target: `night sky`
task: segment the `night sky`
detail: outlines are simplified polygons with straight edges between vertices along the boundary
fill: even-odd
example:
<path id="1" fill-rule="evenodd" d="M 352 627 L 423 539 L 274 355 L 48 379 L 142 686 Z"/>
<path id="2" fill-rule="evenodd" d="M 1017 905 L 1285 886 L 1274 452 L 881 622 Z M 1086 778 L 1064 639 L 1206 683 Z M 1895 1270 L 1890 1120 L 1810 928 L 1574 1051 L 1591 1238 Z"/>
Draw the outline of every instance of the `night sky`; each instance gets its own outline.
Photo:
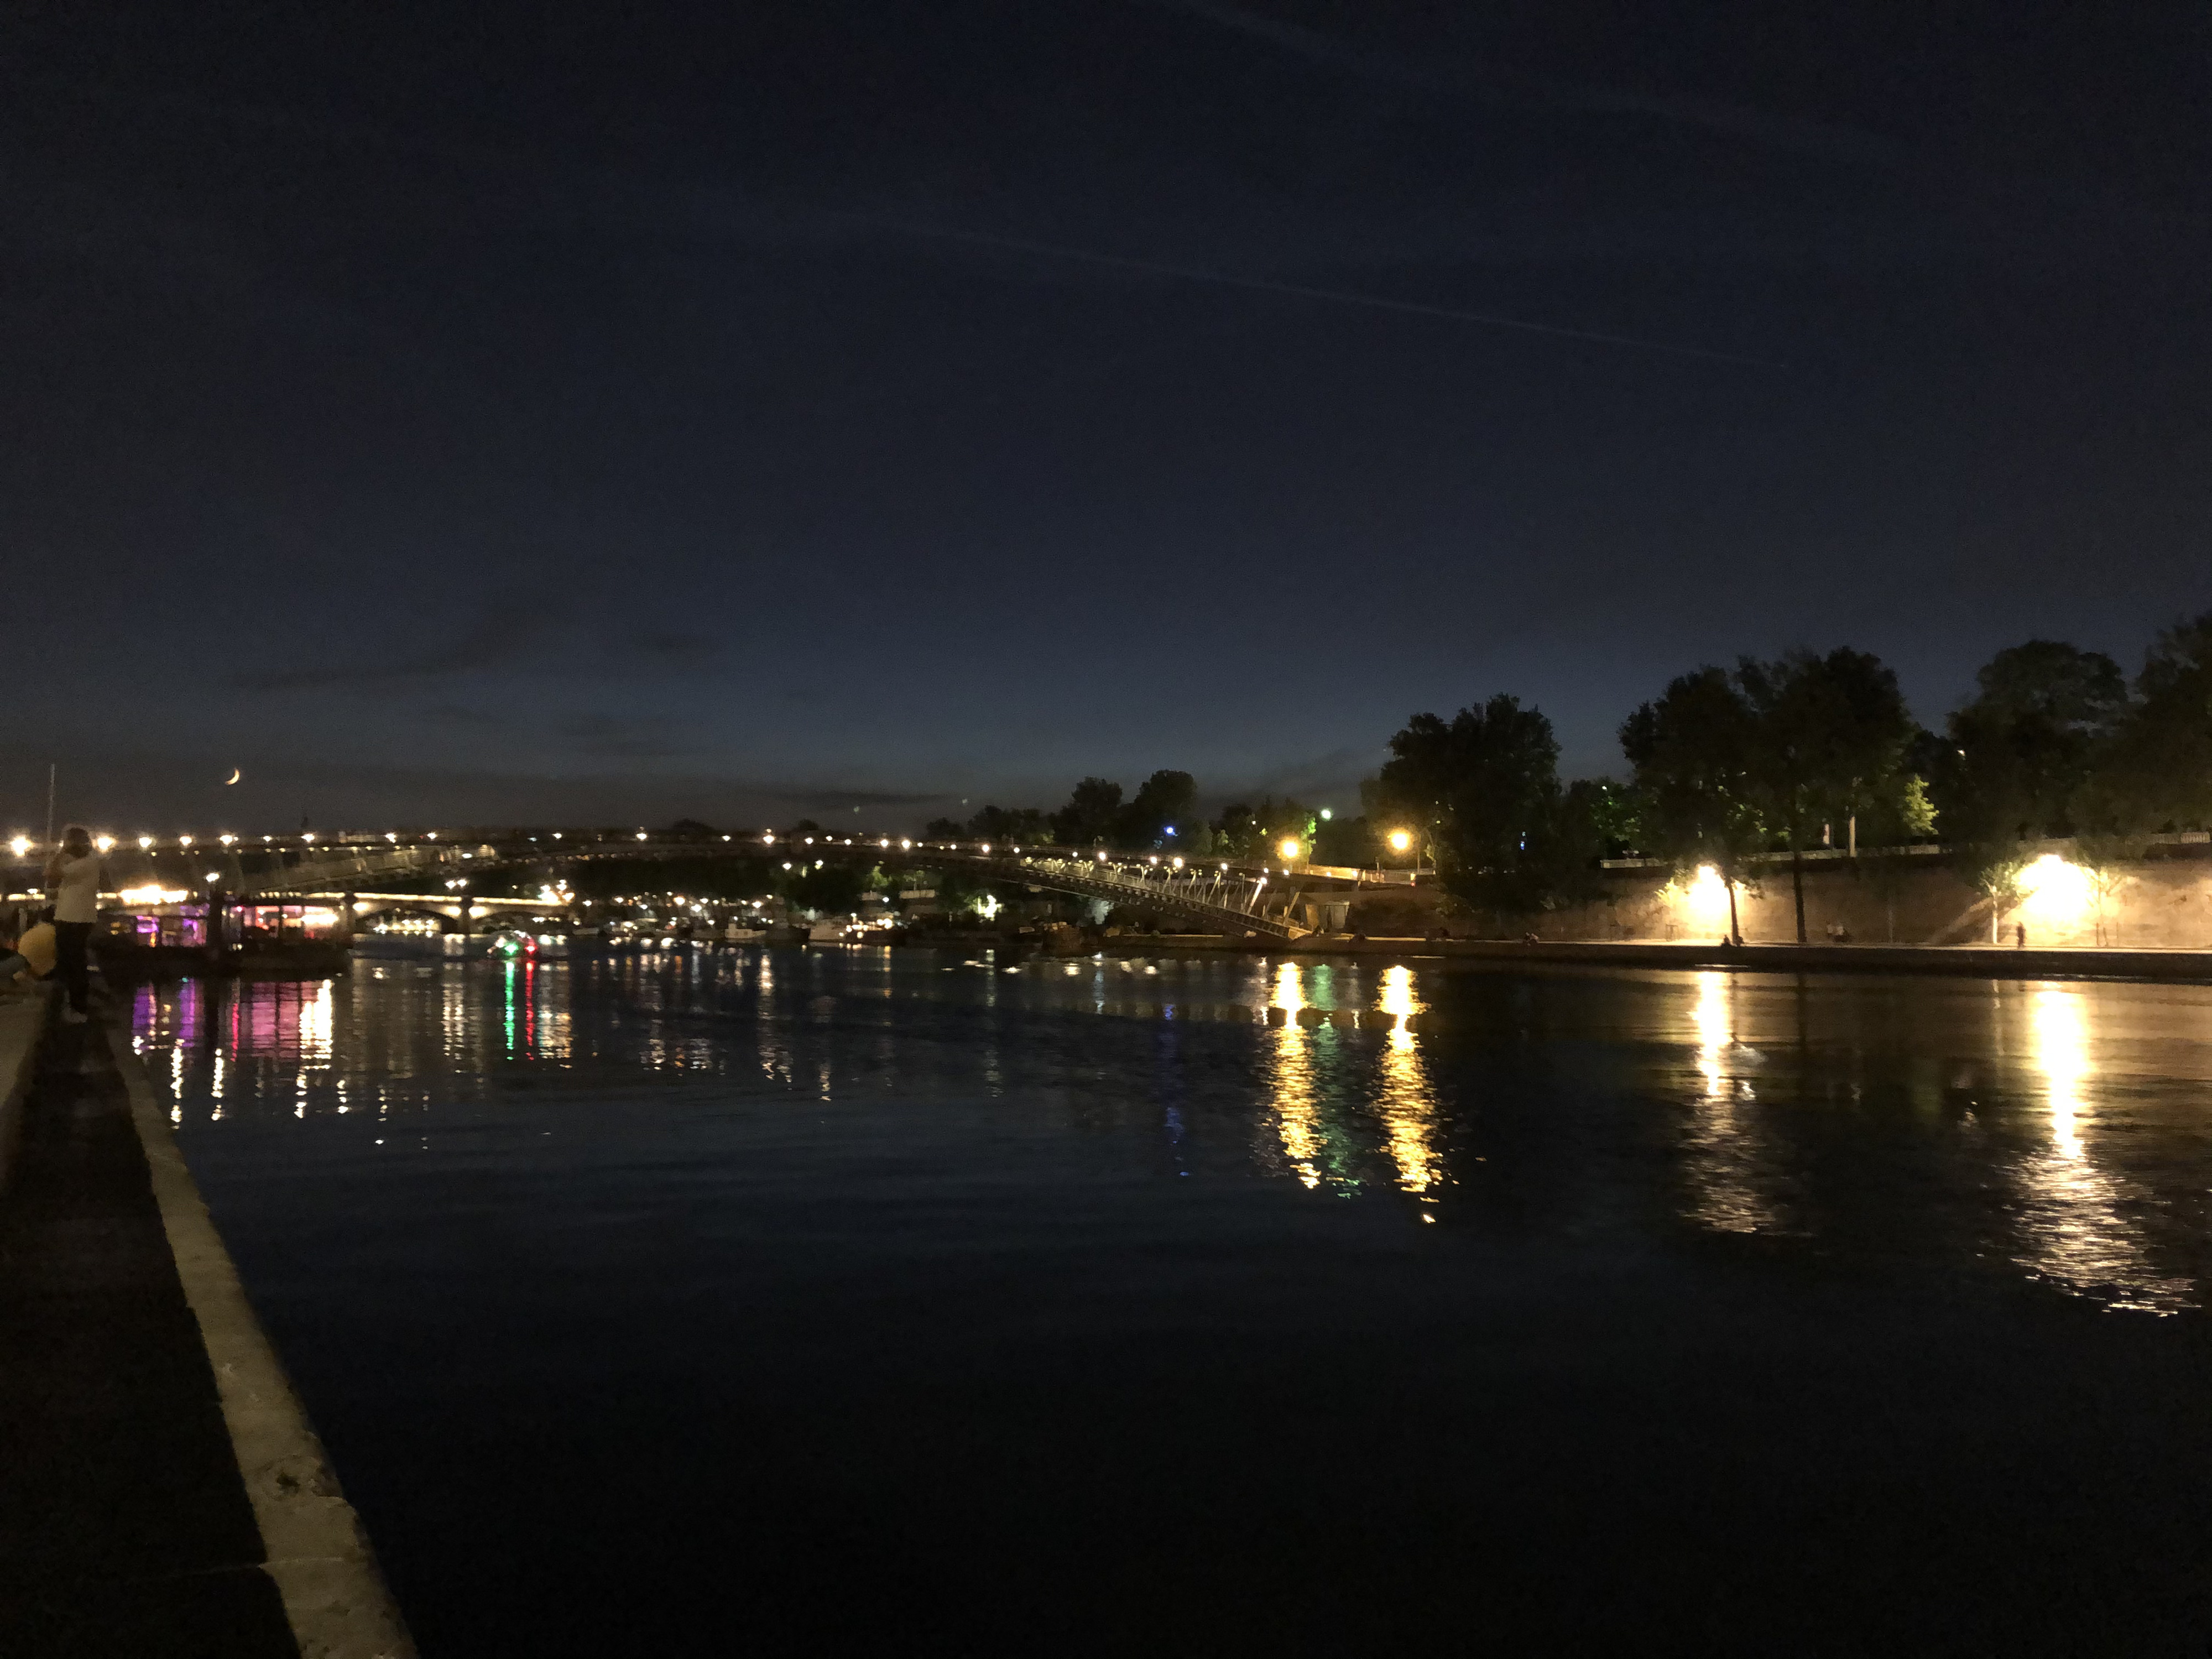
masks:
<path id="1" fill-rule="evenodd" d="M 1079 775 L 1189 769 L 1211 802 L 1273 788 L 1346 806 L 1405 717 L 1513 691 L 1554 719 L 1571 775 L 1622 769 L 1612 732 L 1631 707 L 1698 661 L 1851 643 L 1893 663 L 1921 720 L 1940 721 L 1993 649 L 2041 634 L 2138 661 L 2154 630 L 2212 604 L 2212 13 L 2201 5 L 1379 5 L 1370 0 L 824 0 L 737 6 L 15 3 L 0 14 L 0 526 L 12 684 L 0 731 L 0 830 L 42 826 L 46 761 L 60 762 L 63 813 L 123 830 L 494 822 L 781 822 L 801 811 L 890 828 L 981 803 L 1056 805 Z"/>

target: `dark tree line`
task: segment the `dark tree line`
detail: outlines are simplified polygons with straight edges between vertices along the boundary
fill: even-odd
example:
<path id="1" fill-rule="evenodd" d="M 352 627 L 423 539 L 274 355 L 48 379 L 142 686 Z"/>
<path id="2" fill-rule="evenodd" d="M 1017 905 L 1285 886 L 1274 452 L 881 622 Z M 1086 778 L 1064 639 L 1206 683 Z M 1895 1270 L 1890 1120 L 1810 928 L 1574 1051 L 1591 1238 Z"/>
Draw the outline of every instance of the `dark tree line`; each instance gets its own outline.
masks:
<path id="1" fill-rule="evenodd" d="M 2036 640 L 2001 651 L 1978 673 L 1975 695 L 1932 732 L 1915 723 L 1892 670 L 1874 655 L 1846 647 L 1692 669 L 1632 712 L 1618 730 L 1629 780 L 1561 780 L 1554 730 L 1542 712 L 1502 694 L 1451 717 L 1417 714 L 1389 741 L 1389 759 L 1362 787 L 1363 813 L 1339 819 L 1291 798 L 1231 804 L 1210 823 L 1197 817 L 1197 786 L 1187 772 L 1156 771 L 1127 799 L 1116 781 L 1085 777 L 1058 811 L 987 806 L 966 821 L 934 820 L 927 836 L 1272 859 L 1291 841 L 1299 857 L 1321 865 L 1430 864 L 1459 902 L 1503 922 L 1587 902 L 1598 895 L 1601 860 L 1632 854 L 1660 859 L 1684 875 L 1711 866 L 1735 893 L 1786 866 L 1803 941 L 1802 854 L 1820 847 L 1892 846 L 1939 834 L 1982 891 L 2008 902 L 2033 839 L 2069 836 L 2092 872 L 2133 852 L 2151 832 L 2212 826 L 2212 612 L 2160 634 L 2132 683 L 2112 658 L 2058 641 Z"/>
<path id="2" fill-rule="evenodd" d="M 967 820 L 933 819 L 924 828 L 925 839 L 969 840 L 1027 845 L 1157 847 L 1171 843 L 1207 852 L 1211 827 L 1197 817 L 1197 785 L 1189 773 L 1164 769 L 1152 773 L 1125 803 L 1121 784 L 1092 775 L 1079 781 L 1064 806 L 1049 813 L 1036 808 L 1008 809 L 988 805 Z"/>
<path id="3" fill-rule="evenodd" d="M 1755 888 L 1777 854 L 1787 854 L 1800 940 L 1805 939 L 1802 855 L 1818 846 L 1894 845 L 1941 833 L 1982 890 L 2007 901 L 2027 854 L 2021 843 L 2043 836 L 2075 836 L 2077 860 L 2094 870 L 2131 854 L 2151 832 L 2212 825 L 2212 612 L 2161 634 L 2132 684 L 2109 656 L 2039 640 L 2000 652 L 1978 674 L 1977 694 L 1932 734 L 1913 721 L 1893 672 L 1873 655 L 1847 648 L 1692 670 L 1632 713 L 1618 733 L 1632 775 L 1626 787 L 1558 777 L 1556 739 L 1545 715 L 1502 695 L 1449 720 L 1419 714 L 1390 740 L 1391 758 L 1366 790 L 1369 822 L 1402 825 L 1419 836 L 1446 889 L 1466 905 L 1504 920 L 1585 902 L 1600 859 L 1630 852 L 1662 859 L 1683 874 L 1710 866 L 1729 883 L 1733 935 L 1735 888 Z"/>

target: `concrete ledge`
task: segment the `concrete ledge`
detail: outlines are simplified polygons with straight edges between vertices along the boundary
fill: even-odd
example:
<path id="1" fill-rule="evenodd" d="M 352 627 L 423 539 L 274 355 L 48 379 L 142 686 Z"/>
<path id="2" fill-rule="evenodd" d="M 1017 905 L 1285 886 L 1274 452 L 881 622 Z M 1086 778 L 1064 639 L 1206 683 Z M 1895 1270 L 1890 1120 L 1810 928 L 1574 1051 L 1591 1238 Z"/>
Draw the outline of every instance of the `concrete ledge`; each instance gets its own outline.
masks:
<path id="1" fill-rule="evenodd" d="M 149 1172 L 151 1186 L 187 1302 L 196 1320 L 217 1383 L 222 1412 L 265 1551 L 264 1570 L 276 1585 L 302 1659 L 414 1659 L 416 1650 L 376 1565 L 369 1543 L 242 1288 L 236 1272 L 175 1142 L 169 1122 L 123 1026 L 110 1023 L 106 1033 Z"/>
<path id="2" fill-rule="evenodd" d="M 1313 935 L 1292 942 L 1163 934 L 1108 939 L 1100 949 L 1111 957 L 1224 951 L 1282 957 L 1354 957 L 1433 963 L 1439 961 L 1482 962 L 1507 966 L 1627 966 L 1682 969 L 1718 968 L 1744 971 L 1946 975 L 1999 979 L 2104 979 L 2212 983 L 2212 951 L 2075 948 L 2019 949 L 2005 946 L 1960 946 L 1750 944 L 1738 948 L 1714 943 L 1458 940 Z"/>
<path id="3" fill-rule="evenodd" d="M 1357 954 L 1484 961 L 1514 965 L 1571 964 L 1672 968 L 1713 968 L 1772 972 L 1856 972 L 1930 974 L 2004 979 L 2099 978 L 2212 982 L 2212 951 L 2069 948 L 2020 949 L 2008 947 L 1751 944 L 1741 947 L 1691 943 L 1345 940 L 1302 939 L 1286 953 L 1303 955 Z"/>
<path id="4" fill-rule="evenodd" d="M 49 984 L 34 985 L 16 999 L 0 1003 L 0 1194 L 4 1193 L 13 1169 L 16 1148 L 21 1140 L 24 1102 L 34 1073 L 37 1056 L 52 1015 L 55 988 Z"/>

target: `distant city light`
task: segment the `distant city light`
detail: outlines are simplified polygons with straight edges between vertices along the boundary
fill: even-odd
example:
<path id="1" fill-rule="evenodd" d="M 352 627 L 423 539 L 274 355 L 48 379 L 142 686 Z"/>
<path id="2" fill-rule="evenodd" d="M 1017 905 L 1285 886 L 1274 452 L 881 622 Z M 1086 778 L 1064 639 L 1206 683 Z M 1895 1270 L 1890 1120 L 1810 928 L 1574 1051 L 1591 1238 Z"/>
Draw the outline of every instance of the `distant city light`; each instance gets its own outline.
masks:
<path id="1" fill-rule="evenodd" d="M 143 850 L 151 848 L 154 838 L 149 835 L 141 835 L 137 839 L 137 843 Z"/>
<path id="2" fill-rule="evenodd" d="M 226 847 L 233 845 L 237 838 L 234 835 L 225 833 L 219 837 L 221 844 Z M 191 839 L 189 836 L 181 838 L 181 845 L 189 846 Z"/>
<path id="3" fill-rule="evenodd" d="M 179 836 L 179 842 L 180 848 L 189 848 L 192 845 L 194 838 L 189 835 Z M 228 838 L 225 838 L 225 844 L 228 844 Z"/>
<path id="4" fill-rule="evenodd" d="M 103 835 L 94 838 L 94 847 L 103 854 L 112 848 L 115 844 L 115 838 L 111 836 Z"/>
<path id="5" fill-rule="evenodd" d="M 33 843 L 28 837 L 20 835 L 12 839 L 9 844 L 15 855 L 19 858 L 26 856 L 29 851 Z"/>

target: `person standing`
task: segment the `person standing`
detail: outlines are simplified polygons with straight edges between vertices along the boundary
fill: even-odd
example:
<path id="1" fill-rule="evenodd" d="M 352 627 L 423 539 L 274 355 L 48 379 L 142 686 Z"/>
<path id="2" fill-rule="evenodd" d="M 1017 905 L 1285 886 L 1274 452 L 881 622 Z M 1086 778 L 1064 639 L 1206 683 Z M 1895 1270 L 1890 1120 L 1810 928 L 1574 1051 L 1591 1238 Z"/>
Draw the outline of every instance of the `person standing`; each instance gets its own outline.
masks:
<path id="1" fill-rule="evenodd" d="M 88 1016 L 88 945 L 98 908 L 98 896 L 105 875 L 103 862 L 93 845 L 89 832 L 82 825 L 70 825 L 64 833 L 63 844 L 50 860 L 46 870 L 46 884 L 54 898 L 53 915 L 58 959 L 69 1003 L 61 1018 L 67 1024 L 83 1024 Z"/>

